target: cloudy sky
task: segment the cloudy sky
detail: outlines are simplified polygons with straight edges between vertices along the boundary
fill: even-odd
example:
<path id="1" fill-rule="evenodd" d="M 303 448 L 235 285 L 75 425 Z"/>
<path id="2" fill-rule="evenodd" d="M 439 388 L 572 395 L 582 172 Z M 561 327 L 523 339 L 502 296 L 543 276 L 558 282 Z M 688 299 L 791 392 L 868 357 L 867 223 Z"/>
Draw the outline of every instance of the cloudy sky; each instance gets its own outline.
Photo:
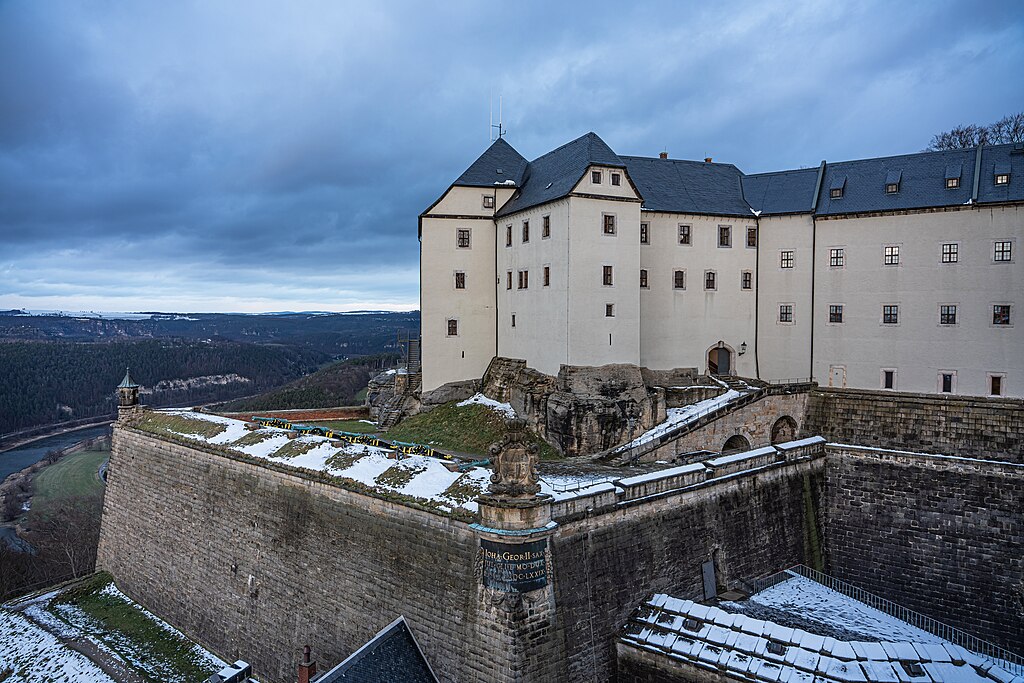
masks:
<path id="1" fill-rule="evenodd" d="M 489 99 L 503 98 L 507 140 L 529 159 L 593 129 L 618 153 L 716 159 L 753 172 L 922 150 L 933 134 L 961 123 L 987 123 L 1024 108 L 1024 5 L 1020 2 L 680 2 L 444 2 L 436 9 L 423 2 L 34 2 L 0 1 L 0 307 L 79 310 L 235 311 L 409 309 L 418 307 L 416 216 L 488 146 Z"/>

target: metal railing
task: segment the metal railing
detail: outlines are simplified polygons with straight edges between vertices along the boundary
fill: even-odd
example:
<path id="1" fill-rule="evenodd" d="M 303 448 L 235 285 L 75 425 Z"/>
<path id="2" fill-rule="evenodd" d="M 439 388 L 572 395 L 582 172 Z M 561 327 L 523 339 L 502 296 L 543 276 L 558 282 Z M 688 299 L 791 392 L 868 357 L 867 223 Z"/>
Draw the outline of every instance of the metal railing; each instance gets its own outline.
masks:
<path id="1" fill-rule="evenodd" d="M 754 594 L 781 583 L 793 577 L 798 576 L 811 580 L 832 590 L 867 605 L 929 633 L 966 649 L 1018 675 L 1024 675 L 1024 657 L 956 628 L 864 590 L 856 586 L 804 565 L 797 565 L 781 572 L 751 582 Z"/>
<path id="2" fill-rule="evenodd" d="M 809 377 L 798 377 L 794 378 L 764 379 L 763 381 L 770 385 L 806 384 L 810 384 L 813 380 Z"/>
<path id="3" fill-rule="evenodd" d="M 581 479 L 569 482 L 555 482 L 546 480 L 542 475 L 541 480 L 545 482 L 552 490 L 558 493 L 564 493 L 572 491 L 576 491 L 600 484 L 613 482 L 618 478 L 611 476 L 594 478 L 592 479 Z"/>

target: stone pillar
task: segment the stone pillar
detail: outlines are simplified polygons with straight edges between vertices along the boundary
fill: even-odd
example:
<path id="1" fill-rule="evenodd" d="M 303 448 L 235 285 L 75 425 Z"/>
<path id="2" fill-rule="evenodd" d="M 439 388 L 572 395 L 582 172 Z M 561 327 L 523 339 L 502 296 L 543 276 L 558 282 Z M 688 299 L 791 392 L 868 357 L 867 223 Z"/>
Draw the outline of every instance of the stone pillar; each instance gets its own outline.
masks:
<path id="1" fill-rule="evenodd" d="M 472 525 L 479 538 L 477 569 L 479 588 L 478 620 L 483 648 L 492 652 L 495 666 L 487 680 L 504 683 L 534 681 L 565 680 L 565 655 L 561 637 L 557 630 L 552 564 L 551 539 L 557 525 L 551 518 L 551 497 L 540 493 L 537 445 L 524 441 L 525 420 L 509 420 L 509 433 L 504 440 L 490 447 L 494 470 L 488 492 L 478 499 L 480 521 Z"/>

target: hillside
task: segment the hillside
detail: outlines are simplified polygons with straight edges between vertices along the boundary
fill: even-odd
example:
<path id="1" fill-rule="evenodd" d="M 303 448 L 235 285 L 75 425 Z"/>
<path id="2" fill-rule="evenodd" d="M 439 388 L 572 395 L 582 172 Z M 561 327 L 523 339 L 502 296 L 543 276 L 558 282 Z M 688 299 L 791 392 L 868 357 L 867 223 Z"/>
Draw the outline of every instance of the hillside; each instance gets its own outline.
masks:
<path id="1" fill-rule="evenodd" d="M 232 412 L 267 410 L 280 410 L 300 408 L 321 408 L 360 404 L 357 395 L 365 387 L 370 378 L 398 362 L 399 355 L 395 354 L 383 354 L 340 361 L 326 366 L 309 375 L 300 378 L 282 387 L 254 397 L 229 402 L 217 407 L 222 410 Z"/>
<path id="2" fill-rule="evenodd" d="M 153 406 L 177 405 L 227 399 L 257 393 L 286 383 L 314 370 L 330 358 L 321 352 L 288 346 L 247 344 L 226 341 L 164 340 L 138 340 L 103 343 L 0 341 L 0 427 L 0 434 L 39 425 L 81 418 L 112 414 L 116 405 L 114 391 L 129 366 L 136 381 L 143 385 L 142 401 Z"/>

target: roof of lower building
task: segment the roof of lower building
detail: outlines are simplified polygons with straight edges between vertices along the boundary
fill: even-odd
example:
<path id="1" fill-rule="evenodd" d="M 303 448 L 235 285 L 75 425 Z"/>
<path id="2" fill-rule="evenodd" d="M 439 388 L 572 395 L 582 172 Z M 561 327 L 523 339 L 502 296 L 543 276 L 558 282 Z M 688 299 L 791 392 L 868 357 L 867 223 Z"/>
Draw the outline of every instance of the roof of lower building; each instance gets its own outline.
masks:
<path id="1" fill-rule="evenodd" d="M 437 679 L 421 650 L 404 617 L 399 617 L 348 658 L 316 679 L 316 683 L 339 683 L 344 682 L 367 683 L 392 683 L 396 681 L 407 683 L 437 683 Z"/>
<path id="2" fill-rule="evenodd" d="M 591 165 L 625 168 L 643 202 L 643 210 L 664 212 L 729 216 L 772 215 L 804 213 L 823 216 L 949 207 L 1024 201 L 1024 145 L 1019 143 L 825 163 L 822 168 L 810 168 L 746 175 L 732 164 L 618 155 L 592 131 L 528 163 L 502 138 L 494 142 L 454 184 L 464 186 L 513 185 L 518 189 L 496 215 L 504 216 L 568 196 Z M 1007 183 L 995 183 L 998 175 L 1009 175 Z"/>

